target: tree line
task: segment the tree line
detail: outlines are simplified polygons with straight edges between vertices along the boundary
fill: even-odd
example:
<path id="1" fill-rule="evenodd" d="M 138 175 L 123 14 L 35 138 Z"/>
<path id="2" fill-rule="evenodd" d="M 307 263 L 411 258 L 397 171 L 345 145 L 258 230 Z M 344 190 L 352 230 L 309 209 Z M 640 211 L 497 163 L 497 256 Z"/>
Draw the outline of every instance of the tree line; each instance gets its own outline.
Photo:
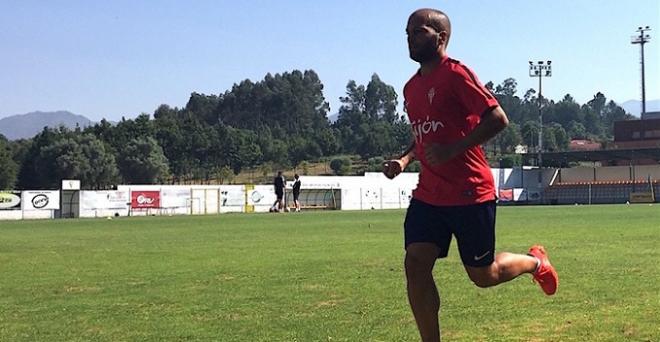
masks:
<path id="1" fill-rule="evenodd" d="M 33 138 L 10 141 L 0 135 L 0 189 L 59 188 L 61 179 L 80 179 L 83 187 L 89 189 L 106 189 L 118 184 L 141 184 L 225 181 L 244 170 L 259 168 L 265 173 L 276 169 L 291 169 L 312 161 L 329 160 L 338 155 L 354 155 L 365 161 L 368 169 L 378 169 L 380 160 L 400 154 L 411 141 L 411 132 L 406 117 L 397 111 L 398 96 L 394 88 L 374 74 L 366 85 L 361 85 L 352 80 L 348 81 L 335 123 L 328 120 L 329 105 L 323 94 L 323 84 L 314 70 L 294 71 L 267 76 L 259 81 L 244 80 L 218 96 L 192 93 L 185 107 L 179 108 L 163 104 L 151 115 L 143 113 L 132 119 L 123 118 L 116 125 L 104 120 L 90 127 L 70 129 L 64 128 L 45 128 Z M 586 139 L 604 142 L 612 140 L 613 121 L 632 118 L 622 108 L 599 92 L 587 104 L 579 105 L 568 93 L 559 103 L 545 98 L 538 99 L 534 90 L 529 88 L 521 98 L 517 94 L 517 82 L 510 77 L 497 86 L 490 82 L 485 85 L 497 98 L 509 116 L 511 125 L 483 148 L 493 157 L 511 156 L 519 144 L 534 148 L 539 128 L 539 103 L 543 112 L 544 130 L 544 149 L 551 151 L 566 150 L 571 139 Z M 330 163 L 337 174 L 349 172 L 346 158 L 337 158 Z"/>

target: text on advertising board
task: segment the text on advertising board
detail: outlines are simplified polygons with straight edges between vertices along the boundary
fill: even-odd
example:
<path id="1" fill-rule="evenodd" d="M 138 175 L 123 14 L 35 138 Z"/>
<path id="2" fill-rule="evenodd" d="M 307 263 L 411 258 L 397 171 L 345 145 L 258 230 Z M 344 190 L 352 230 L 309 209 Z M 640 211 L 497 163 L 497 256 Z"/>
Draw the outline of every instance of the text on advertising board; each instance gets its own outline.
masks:
<path id="1" fill-rule="evenodd" d="M 160 191 L 132 191 L 131 194 L 131 208 L 135 209 L 138 208 L 160 208 Z"/>

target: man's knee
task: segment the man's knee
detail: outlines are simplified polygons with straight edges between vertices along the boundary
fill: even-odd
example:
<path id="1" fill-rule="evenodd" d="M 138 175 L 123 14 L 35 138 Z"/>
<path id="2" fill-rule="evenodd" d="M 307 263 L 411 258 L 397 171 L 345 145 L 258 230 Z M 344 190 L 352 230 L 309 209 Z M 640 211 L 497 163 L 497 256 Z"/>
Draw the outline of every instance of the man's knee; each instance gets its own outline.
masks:
<path id="1" fill-rule="evenodd" d="M 408 277 L 421 276 L 426 276 L 431 274 L 434 265 L 438 254 L 436 245 L 425 244 L 423 245 L 412 245 L 407 248 L 404 264 Z"/>
<path id="2" fill-rule="evenodd" d="M 478 287 L 483 288 L 487 288 L 493 286 L 497 284 L 493 281 L 493 279 L 488 278 L 484 278 L 470 277 L 470 278 L 474 284 Z"/>
<path id="3" fill-rule="evenodd" d="M 484 288 L 490 287 L 494 286 L 498 284 L 497 265 L 494 263 L 490 265 L 485 267 L 466 267 L 467 272 L 470 279 L 477 287 Z"/>
<path id="4" fill-rule="evenodd" d="M 428 260 L 415 255 L 408 253 L 405 258 L 404 265 L 407 273 L 424 273 L 431 272 L 433 265 L 433 261 Z"/>

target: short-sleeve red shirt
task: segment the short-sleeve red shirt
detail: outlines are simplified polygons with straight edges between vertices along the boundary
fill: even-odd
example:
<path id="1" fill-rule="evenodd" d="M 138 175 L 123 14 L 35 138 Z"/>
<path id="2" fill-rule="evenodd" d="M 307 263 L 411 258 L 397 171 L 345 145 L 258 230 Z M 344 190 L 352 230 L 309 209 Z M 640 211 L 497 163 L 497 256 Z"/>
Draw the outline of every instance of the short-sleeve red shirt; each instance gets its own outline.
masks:
<path id="1" fill-rule="evenodd" d="M 481 146 L 474 146 L 449 161 L 439 165 L 429 165 L 424 154 L 424 144 L 431 143 L 447 144 L 457 142 L 471 132 L 479 123 L 483 113 L 499 105 L 497 100 L 479 81 L 470 69 L 458 61 L 445 57 L 440 64 L 428 75 L 415 74 L 404 87 L 404 106 L 410 121 L 415 141 L 415 155 L 422 165 L 417 187 L 413 192 L 413 198 L 432 205 L 443 206 L 470 205 L 495 199 L 495 189 L 493 177 Z"/>

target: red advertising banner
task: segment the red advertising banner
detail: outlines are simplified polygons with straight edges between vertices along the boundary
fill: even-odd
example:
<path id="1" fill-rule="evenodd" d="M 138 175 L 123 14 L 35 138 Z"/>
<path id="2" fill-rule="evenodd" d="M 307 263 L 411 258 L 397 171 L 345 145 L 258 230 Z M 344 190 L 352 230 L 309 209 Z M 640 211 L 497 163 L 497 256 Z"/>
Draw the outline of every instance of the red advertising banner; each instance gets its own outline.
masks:
<path id="1" fill-rule="evenodd" d="M 154 208 L 160 208 L 160 191 L 131 191 L 131 209 Z"/>
<path id="2" fill-rule="evenodd" d="M 499 192 L 499 200 L 503 202 L 507 202 L 515 200 L 514 199 L 514 193 L 513 189 L 500 189 Z"/>

